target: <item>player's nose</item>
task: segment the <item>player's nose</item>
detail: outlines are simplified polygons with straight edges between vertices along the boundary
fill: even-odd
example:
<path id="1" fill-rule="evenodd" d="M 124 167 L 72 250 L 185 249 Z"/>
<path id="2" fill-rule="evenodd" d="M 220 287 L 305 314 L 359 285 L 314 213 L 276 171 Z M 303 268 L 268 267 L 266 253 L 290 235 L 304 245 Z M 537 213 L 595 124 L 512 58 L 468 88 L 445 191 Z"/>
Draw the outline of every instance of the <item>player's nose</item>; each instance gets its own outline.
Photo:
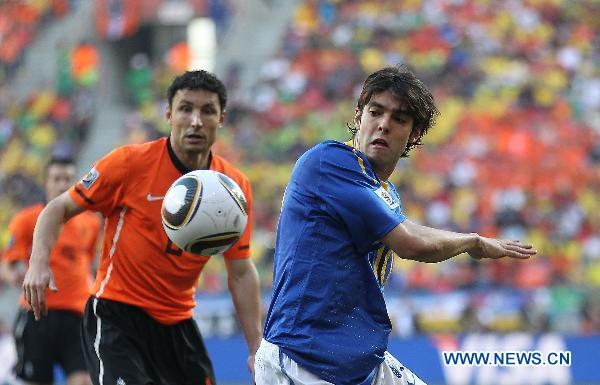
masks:
<path id="1" fill-rule="evenodd" d="M 386 133 L 389 131 L 391 116 L 387 116 L 387 114 L 385 114 L 379 119 L 378 124 L 378 130 L 383 132 Z"/>
<path id="2" fill-rule="evenodd" d="M 202 121 L 199 113 L 192 113 L 191 118 L 191 125 L 194 126 L 198 126 L 196 127 L 202 126 Z"/>

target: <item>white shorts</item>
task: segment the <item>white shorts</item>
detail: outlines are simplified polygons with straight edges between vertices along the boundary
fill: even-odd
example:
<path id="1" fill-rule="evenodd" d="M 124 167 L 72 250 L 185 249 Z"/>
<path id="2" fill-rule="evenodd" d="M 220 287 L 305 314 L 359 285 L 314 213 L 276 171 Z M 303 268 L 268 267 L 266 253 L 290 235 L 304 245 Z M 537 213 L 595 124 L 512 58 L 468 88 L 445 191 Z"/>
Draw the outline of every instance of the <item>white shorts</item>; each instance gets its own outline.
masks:
<path id="1" fill-rule="evenodd" d="M 255 358 L 255 377 L 256 385 L 334 385 L 321 379 L 299 366 L 296 362 L 280 351 L 277 346 L 263 339 L 257 352 Z M 384 360 L 380 365 L 373 381 L 371 385 L 427 385 L 403 365 L 388 352 L 385 351 Z"/>

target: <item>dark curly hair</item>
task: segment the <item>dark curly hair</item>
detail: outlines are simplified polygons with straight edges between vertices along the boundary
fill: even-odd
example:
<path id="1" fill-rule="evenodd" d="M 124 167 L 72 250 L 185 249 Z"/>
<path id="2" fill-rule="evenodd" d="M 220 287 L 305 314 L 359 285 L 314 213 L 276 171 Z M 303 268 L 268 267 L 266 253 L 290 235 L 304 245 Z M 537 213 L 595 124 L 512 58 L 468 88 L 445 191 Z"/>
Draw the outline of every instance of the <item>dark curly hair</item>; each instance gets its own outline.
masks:
<path id="1" fill-rule="evenodd" d="M 413 130 L 418 130 L 419 134 L 416 138 L 408 142 L 406 148 L 400 157 L 407 157 L 410 150 L 417 146 L 422 144 L 421 139 L 434 124 L 439 112 L 435 104 L 432 94 L 422 81 L 418 79 L 410 69 L 405 65 L 400 65 L 396 66 L 383 68 L 369 75 L 364 82 L 357 103 L 357 108 L 360 112 L 370 100 L 373 95 L 389 90 L 395 96 L 403 102 L 407 104 L 408 109 L 408 113 L 413 119 Z M 354 124 L 348 124 L 348 128 L 353 138 L 357 135 L 358 127 Z"/>
<path id="2" fill-rule="evenodd" d="M 225 111 L 227 100 L 227 93 L 226 88 L 222 82 L 218 79 L 216 75 L 204 70 L 198 70 L 194 71 L 188 71 L 176 77 L 168 88 L 167 93 L 168 104 L 171 108 L 173 99 L 178 90 L 183 89 L 198 90 L 200 89 L 216 93 L 218 96 L 220 106 L 222 112 Z"/>

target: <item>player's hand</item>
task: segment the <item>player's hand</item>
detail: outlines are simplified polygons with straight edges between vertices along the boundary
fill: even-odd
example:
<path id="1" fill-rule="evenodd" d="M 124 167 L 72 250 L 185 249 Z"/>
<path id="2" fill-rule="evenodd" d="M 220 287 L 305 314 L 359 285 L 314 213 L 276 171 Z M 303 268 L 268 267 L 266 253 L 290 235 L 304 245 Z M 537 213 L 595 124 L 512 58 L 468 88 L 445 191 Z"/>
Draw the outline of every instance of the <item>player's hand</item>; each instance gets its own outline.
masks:
<path id="1" fill-rule="evenodd" d="M 533 246 L 529 244 L 525 244 L 517 240 L 501 240 L 492 238 L 482 237 L 480 235 L 479 239 L 478 246 L 472 250 L 468 251 L 468 253 L 472 258 L 479 259 L 487 258 L 496 259 L 506 257 L 521 259 L 525 259 L 529 258 L 537 253 L 537 250 L 533 249 Z"/>
<path id="2" fill-rule="evenodd" d="M 55 284 L 52 272 L 48 265 L 30 264 L 29 268 L 26 273 L 23 283 L 24 296 L 25 300 L 32 308 L 36 321 L 40 319 L 42 315 L 47 315 L 47 310 L 45 294 L 46 288 L 50 288 L 53 292 L 58 290 Z"/>
<path id="3" fill-rule="evenodd" d="M 247 363 L 247 367 L 250 372 L 252 376 L 253 381 L 254 385 L 256 383 L 255 380 L 254 366 L 255 360 L 255 354 L 251 354 L 248 356 Z"/>

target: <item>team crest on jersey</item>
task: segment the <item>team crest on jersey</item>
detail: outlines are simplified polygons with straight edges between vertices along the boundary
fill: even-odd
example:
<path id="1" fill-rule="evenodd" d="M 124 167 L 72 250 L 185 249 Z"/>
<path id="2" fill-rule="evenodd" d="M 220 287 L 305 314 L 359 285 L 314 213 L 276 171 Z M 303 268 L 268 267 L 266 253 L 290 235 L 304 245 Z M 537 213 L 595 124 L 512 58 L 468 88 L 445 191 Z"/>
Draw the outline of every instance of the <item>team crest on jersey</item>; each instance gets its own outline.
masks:
<path id="1" fill-rule="evenodd" d="M 381 187 L 375 190 L 374 189 L 375 194 L 381 198 L 391 209 L 395 209 L 399 207 L 399 203 L 393 199 L 390 193 L 382 186 Z"/>
<path id="2" fill-rule="evenodd" d="M 85 188 L 87 191 L 93 185 L 100 175 L 98 171 L 94 168 L 93 168 L 82 178 L 81 183 Z"/>

